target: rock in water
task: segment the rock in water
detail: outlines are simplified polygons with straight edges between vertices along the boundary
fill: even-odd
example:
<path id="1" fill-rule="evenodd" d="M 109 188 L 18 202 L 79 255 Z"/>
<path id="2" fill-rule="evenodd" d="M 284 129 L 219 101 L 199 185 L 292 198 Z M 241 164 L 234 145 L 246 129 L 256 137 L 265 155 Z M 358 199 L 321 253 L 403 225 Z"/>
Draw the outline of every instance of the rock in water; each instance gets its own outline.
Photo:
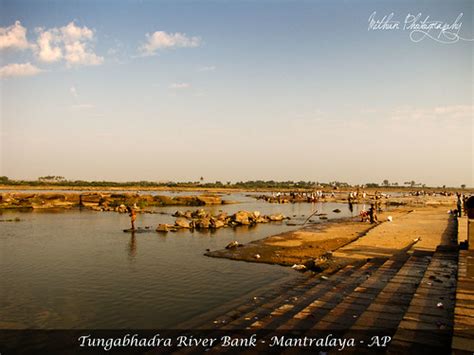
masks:
<path id="1" fill-rule="evenodd" d="M 195 221 L 196 228 L 201 229 L 208 229 L 210 226 L 210 219 L 206 217 L 200 219 Z"/>
<path id="2" fill-rule="evenodd" d="M 127 211 L 127 207 L 123 204 L 122 204 L 116 208 L 116 211 L 120 213 L 126 213 Z"/>
<path id="3" fill-rule="evenodd" d="M 167 224 L 159 224 L 156 229 L 157 232 L 166 233 L 169 231 L 169 228 Z"/>
<path id="4" fill-rule="evenodd" d="M 246 211 L 238 211 L 233 217 L 233 219 L 236 223 L 244 225 L 249 225 L 250 223 L 249 217 L 252 215 L 250 212 Z"/>
<path id="5" fill-rule="evenodd" d="M 333 212 L 335 213 L 339 213 L 342 211 L 339 209 L 334 209 Z"/>
<path id="6" fill-rule="evenodd" d="M 268 217 L 270 221 L 281 221 L 285 218 L 283 214 L 279 213 L 277 214 L 273 214 L 269 216 Z"/>
<path id="7" fill-rule="evenodd" d="M 208 205 L 222 204 L 222 201 L 220 196 L 216 195 L 199 195 L 201 196 L 197 196 L 197 199 L 201 204 Z"/>
<path id="8" fill-rule="evenodd" d="M 308 268 L 304 265 L 300 264 L 295 264 L 291 267 L 294 269 L 298 271 L 306 271 L 307 269 Z"/>
<path id="9" fill-rule="evenodd" d="M 227 213 L 223 212 L 219 214 L 219 216 L 218 214 L 216 218 L 221 221 L 226 221 L 227 217 Z"/>
<path id="10" fill-rule="evenodd" d="M 178 210 L 173 214 L 171 215 L 174 217 L 183 217 L 184 215 L 184 213 Z"/>
<path id="11" fill-rule="evenodd" d="M 223 221 L 214 219 L 211 219 L 211 228 L 215 228 L 216 229 L 221 228 L 225 226 L 225 223 Z"/>
<path id="12" fill-rule="evenodd" d="M 227 249 L 231 249 L 239 247 L 240 244 L 236 241 L 232 241 L 232 242 L 228 244 L 225 248 Z"/>
<path id="13" fill-rule="evenodd" d="M 175 220 L 175 225 L 181 228 L 191 228 L 190 222 L 187 219 L 183 218 L 179 218 Z"/>

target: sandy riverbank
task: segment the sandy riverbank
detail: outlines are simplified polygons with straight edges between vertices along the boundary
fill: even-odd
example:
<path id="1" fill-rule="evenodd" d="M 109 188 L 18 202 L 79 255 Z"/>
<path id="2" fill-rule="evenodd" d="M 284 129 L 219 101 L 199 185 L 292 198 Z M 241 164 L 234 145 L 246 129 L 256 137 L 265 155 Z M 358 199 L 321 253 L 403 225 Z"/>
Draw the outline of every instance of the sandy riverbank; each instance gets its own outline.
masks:
<path id="1" fill-rule="evenodd" d="M 433 250 L 443 242 L 443 233 L 452 215 L 448 214 L 447 210 L 455 207 L 455 202 L 450 200 L 441 202 L 431 199 L 424 199 L 408 205 L 383 212 L 378 215 L 380 223 L 372 224 L 365 222 L 360 222 L 359 218 L 346 219 L 310 225 L 297 230 L 276 235 L 252 242 L 236 248 L 211 251 L 205 254 L 206 256 L 253 262 L 258 262 L 291 266 L 295 264 L 301 264 L 313 270 L 336 269 L 344 265 L 358 260 L 376 257 L 388 257 L 401 250 L 414 245 L 418 248 Z M 392 221 L 387 220 L 388 215 L 392 217 Z"/>

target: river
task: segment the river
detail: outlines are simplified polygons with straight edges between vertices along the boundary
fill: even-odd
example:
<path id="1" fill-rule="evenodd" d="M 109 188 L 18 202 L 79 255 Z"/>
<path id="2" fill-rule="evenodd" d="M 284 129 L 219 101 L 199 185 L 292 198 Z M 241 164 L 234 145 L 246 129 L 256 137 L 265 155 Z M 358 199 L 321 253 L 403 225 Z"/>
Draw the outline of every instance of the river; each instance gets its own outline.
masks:
<path id="1" fill-rule="evenodd" d="M 129 227 L 129 217 L 125 214 L 74 209 L 25 212 L 4 210 L 0 215 L 2 220 L 20 218 L 19 222 L 0 222 L 0 328 L 34 329 L 124 329 L 129 328 L 146 329 L 171 328 L 191 318 L 207 312 L 266 285 L 296 274 L 292 269 L 278 266 L 203 257 L 206 249 L 214 250 L 224 248 L 232 239 L 245 243 L 296 228 L 282 223 L 260 224 L 254 227 L 225 228 L 214 232 L 180 231 L 163 235 L 155 232 L 132 235 L 121 230 Z M 216 214 L 220 209 L 230 214 L 240 210 L 258 210 L 264 214 L 280 212 L 300 223 L 315 210 L 328 214 L 328 219 L 351 216 L 346 204 L 326 203 L 272 204 L 241 194 L 229 194 L 222 197 L 240 203 L 203 208 Z M 155 210 L 167 214 L 138 214 L 137 226 L 155 226 L 159 223 L 174 223 L 171 213 L 184 207 L 162 207 Z M 337 207 L 343 212 L 336 214 L 331 211 Z M 353 214 L 358 213 L 356 205 Z"/>

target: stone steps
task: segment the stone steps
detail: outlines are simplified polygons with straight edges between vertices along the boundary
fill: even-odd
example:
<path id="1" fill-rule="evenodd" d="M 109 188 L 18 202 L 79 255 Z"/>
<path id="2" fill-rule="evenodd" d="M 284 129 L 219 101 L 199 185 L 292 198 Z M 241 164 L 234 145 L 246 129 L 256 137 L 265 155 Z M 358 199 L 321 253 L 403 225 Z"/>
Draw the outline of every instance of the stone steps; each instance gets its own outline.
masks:
<path id="1" fill-rule="evenodd" d="M 364 292 L 375 295 L 366 310 L 361 314 L 356 314 L 357 318 L 353 325 L 351 326 L 351 330 L 361 330 L 380 329 L 395 330 L 402 319 L 420 283 L 431 260 L 430 253 L 425 253 L 415 252 L 407 261 L 398 272 L 383 288 L 375 283 L 365 285 L 354 291 L 359 292 Z"/>
<path id="2" fill-rule="evenodd" d="M 453 353 L 458 354 L 472 354 L 474 351 L 474 250 L 462 250 L 459 255 L 458 266 L 458 271 L 456 299 L 452 345 Z"/>
<path id="3" fill-rule="evenodd" d="M 311 301 L 282 313 L 276 311 L 271 318 L 261 319 L 261 323 L 255 322 L 255 329 L 275 329 L 282 332 L 286 330 L 299 331 L 300 336 L 313 336 L 321 331 L 344 331 L 350 328 L 367 309 L 384 290 L 386 292 L 379 297 L 384 298 L 388 297 L 390 289 L 394 293 L 393 284 L 389 282 L 396 277 L 403 277 L 409 274 L 408 268 L 420 264 L 425 255 L 415 256 L 402 252 L 385 261 L 378 266 L 364 272 L 363 267 L 359 268 L 361 277 L 351 277 L 343 279 L 334 287 L 320 294 L 314 293 Z M 391 309 L 391 315 L 399 321 L 402 317 L 398 314 L 401 306 L 394 304 Z M 283 354 L 299 353 L 300 349 L 280 349 Z M 257 351 L 265 352 L 265 344 L 259 344 L 256 349 L 252 349 L 249 353 Z M 371 312 L 376 312 L 380 305 L 387 303 L 380 299 L 378 308 L 374 306 Z M 410 300 L 403 301 L 408 305 Z M 423 264 L 427 265 L 428 261 Z"/>
<path id="4" fill-rule="evenodd" d="M 226 331 L 228 335 L 239 336 L 239 330 L 256 331 L 272 334 L 287 330 L 310 336 L 326 331 L 336 332 L 341 330 L 345 337 L 357 337 L 357 332 L 375 331 L 394 336 L 387 353 L 405 353 L 425 349 L 449 353 L 453 328 L 458 253 L 455 248 L 438 248 L 436 252 L 422 251 L 402 252 L 388 259 L 374 259 L 357 266 L 347 266 L 326 279 L 316 276 L 284 290 L 275 289 L 259 302 L 251 304 L 225 314 L 231 321 L 219 324 L 214 331 Z M 218 346 L 208 350 L 212 353 L 233 352 L 230 348 L 222 348 Z M 250 353 L 268 350 L 265 344 L 258 344 L 256 348 L 246 349 Z M 278 349 L 286 355 L 296 349 Z M 364 349 L 358 348 L 357 354 Z M 440 301 L 443 305 L 437 306 Z"/>
<path id="5" fill-rule="evenodd" d="M 402 351 L 435 351 L 449 353 L 451 348 L 451 339 L 453 331 L 454 311 L 456 296 L 456 285 L 458 252 L 456 248 L 448 248 L 438 247 L 429 264 L 408 308 L 400 322 L 391 343 L 390 352 L 395 353 Z"/>
<path id="6" fill-rule="evenodd" d="M 337 297 L 341 297 L 349 292 L 360 282 L 366 279 L 369 274 L 377 270 L 383 263 L 384 259 L 374 259 L 354 269 L 351 269 L 350 273 L 346 272 L 337 273 L 331 276 L 326 280 L 321 279 L 313 288 L 307 290 L 302 294 L 294 296 L 293 302 L 286 302 L 273 309 L 273 311 L 265 316 L 260 318 L 249 325 L 246 329 L 276 329 L 281 325 L 289 320 L 296 314 L 301 311 L 316 300 L 330 293 L 337 295 Z"/>
<path id="7" fill-rule="evenodd" d="M 321 275 L 315 276 L 311 276 L 302 282 L 301 279 L 292 280 L 284 285 L 265 292 L 265 294 L 258 297 L 251 302 L 246 303 L 217 317 L 212 323 L 206 322 L 197 329 L 215 329 L 208 336 L 217 336 L 224 331 L 226 335 L 231 335 L 234 330 L 237 337 L 240 330 L 254 328 L 259 319 L 265 319 L 270 316 L 277 310 L 290 309 L 296 304 L 300 305 L 304 300 L 313 301 L 319 292 L 328 292 L 339 284 L 344 282 L 354 277 L 365 279 L 367 274 L 381 266 L 386 259 L 375 259 L 367 261 L 360 265 L 348 265 L 331 275 L 326 279 L 321 278 Z M 218 346 L 207 350 L 210 353 L 219 353 L 232 352 L 231 348 L 226 349 Z M 179 350 L 178 354 L 190 354 L 194 352 L 193 348 Z M 264 329 L 262 326 L 257 329 Z"/>
<path id="8" fill-rule="evenodd" d="M 322 295 L 309 304 L 297 313 L 290 319 L 279 327 L 280 330 L 295 329 L 315 329 L 317 323 L 321 322 L 320 327 L 327 323 L 329 319 L 336 316 L 337 314 L 343 317 L 347 314 L 350 318 L 354 312 L 360 312 L 364 310 L 371 301 L 371 296 L 367 294 L 362 297 L 353 297 L 363 295 L 361 291 L 365 287 L 370 285 L 377 286 L 378 284 L 383 285 L 398 271 L 408 257 L 406 254 L 401 254 L 389 259 L 372 273 L 364 278 L 355 280 L 346 280 L 347 285 L 346 292 L 341 292 L 337 289 Z M 332 324 L 330 321 L 327 325 Z"/>
<path id="9" fill-rule="evenodd" d="M 311 301 L 322 292 L 328 292 L 339 284 L 354 277 L 359 277 L 365 273 L 379 266 L 382 261 L 378 260 L 371 260 L 359 266 L 349 265 L 330 276 L 326 280 L 318 276 L 310 278 L 303 284 L 288 289 L 284 292 L 273 298 L 268 300 L 256 307 L 252 307 L 249 311 L 240 315 L 240 317 L 220 328 L 225 330 L 234 329 L 247 329 L 256 328 L 261 329 L 266 327 L 257 324 L 259 321 L 268 317 L 275 317 L 277 312 L 282 314 L 289 310 L 306 302 Z"/>

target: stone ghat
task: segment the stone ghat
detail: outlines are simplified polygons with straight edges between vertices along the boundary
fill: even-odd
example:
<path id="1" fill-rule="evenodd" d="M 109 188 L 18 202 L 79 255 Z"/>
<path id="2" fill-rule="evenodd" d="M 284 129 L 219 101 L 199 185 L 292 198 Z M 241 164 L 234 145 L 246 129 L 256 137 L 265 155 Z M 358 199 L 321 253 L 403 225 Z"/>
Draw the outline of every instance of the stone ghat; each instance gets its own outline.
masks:
<path id="1" fill-rule="evenodd" d="M 0 209 L 6 209 L 29 208 L 35 209 L 64 208 L 83 207 L 99 211 L 107 211 L 126 212 L 126 206 L 133 206 L 139 210 L 142 210 L 147 207 L 176 205 L 179 206 L 192 206 L 215 205 L 226 203 L 217 195 L 179 196 L 174 197 L 157 195 L 145 195 L 134 193 L 94 193 L 0 193 Z"/>

